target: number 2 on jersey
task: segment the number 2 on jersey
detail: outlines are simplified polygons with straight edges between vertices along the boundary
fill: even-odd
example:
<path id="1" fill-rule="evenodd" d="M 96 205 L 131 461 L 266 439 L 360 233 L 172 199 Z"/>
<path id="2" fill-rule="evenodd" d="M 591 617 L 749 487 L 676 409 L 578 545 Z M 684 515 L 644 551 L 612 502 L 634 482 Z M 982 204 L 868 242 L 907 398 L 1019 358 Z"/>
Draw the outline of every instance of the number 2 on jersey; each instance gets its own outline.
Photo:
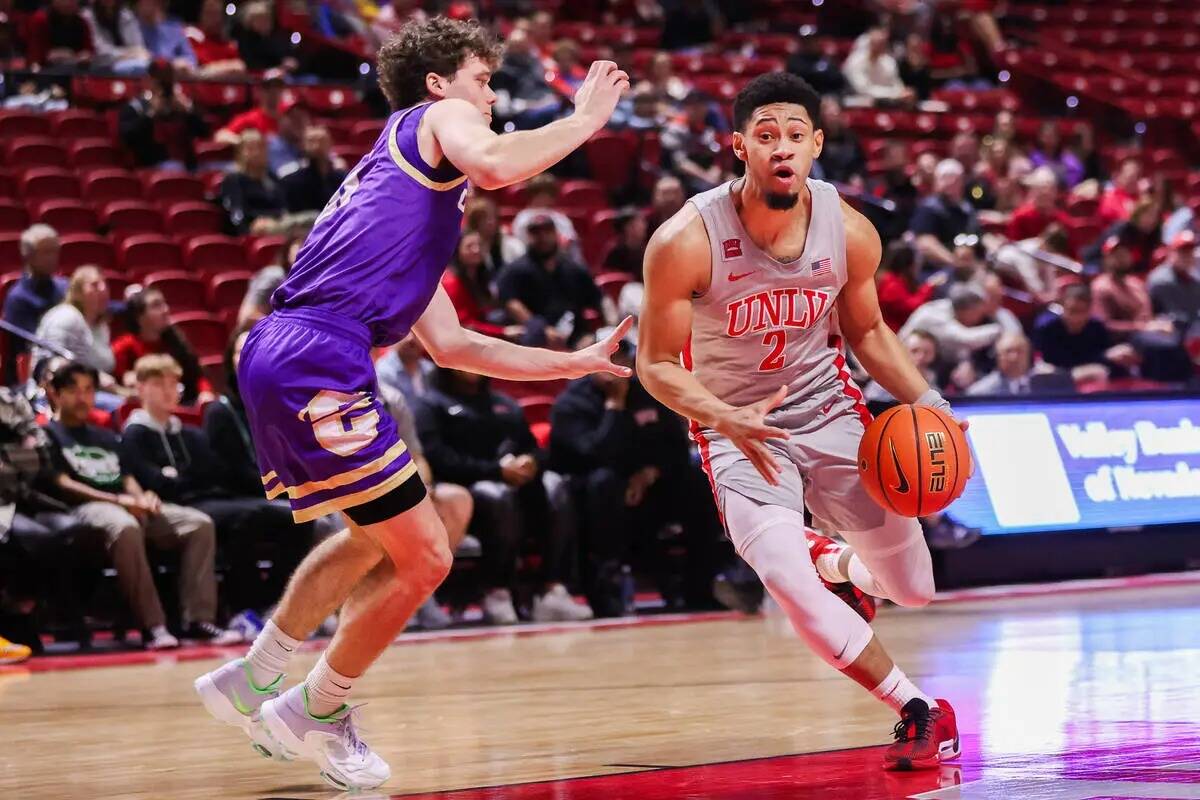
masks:
<path id="1" fill-rule="evenodd" d="M 765 333 L 762 340 L 763 346 L 771 348 L 758 367 L 759 372 L 772 372 L 783 368 L 785 364 L 784 350 L 786 345 L 786 332 L 782 330 L 772 330 Z"/>

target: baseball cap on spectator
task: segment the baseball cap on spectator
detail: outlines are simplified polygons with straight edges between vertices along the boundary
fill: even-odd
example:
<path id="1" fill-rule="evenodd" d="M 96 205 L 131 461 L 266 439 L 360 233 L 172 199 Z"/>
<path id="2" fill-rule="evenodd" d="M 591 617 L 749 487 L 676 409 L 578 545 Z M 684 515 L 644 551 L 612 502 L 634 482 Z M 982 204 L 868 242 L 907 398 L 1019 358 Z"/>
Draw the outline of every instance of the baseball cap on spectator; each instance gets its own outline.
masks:
<path id="1" fill-rule="evenodd" d="M 1190 249 L 1196 247 L 1196 237 L 1193 231 L 1185 229 L 1176 235 L 1170 243 L 1170 247 L 1175 250 Z"/>

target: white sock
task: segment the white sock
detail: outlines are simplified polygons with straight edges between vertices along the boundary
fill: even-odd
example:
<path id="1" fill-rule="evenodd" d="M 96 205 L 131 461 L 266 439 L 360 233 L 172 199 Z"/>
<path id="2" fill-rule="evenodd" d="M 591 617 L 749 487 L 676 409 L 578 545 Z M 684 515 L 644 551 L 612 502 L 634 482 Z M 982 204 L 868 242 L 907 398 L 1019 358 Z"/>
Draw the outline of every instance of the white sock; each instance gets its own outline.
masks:
<path id="1" fill-rule="evenodd" d="M 317 718 L 326 717 L 337 711 L 345 704 L 353 685 L 353 679 L 334 671 L 327 663 L 324 653 L 320 658 L 305 680 L 304 684 L 307 700 L 307 710 L 310 715 Z"/>
<path id="2" fill-rule="evenodd" d="M 260 689 L 267 687 L 286 671 L 291 658 L 301 641 L 285 634 L 273 621 L 268 621 L 253 643 L 246 657 L 250 666 L 252 682 Z"/>
<path id="3" fill-rule="evenodd" d="M 839 566 L 840 559 L 848 548 L 841 546 L 822 554 L 816 559 L 815 566 L 818 575 L 824 580 L 830 583 L 842 583 L 848 581 L 849 577 L 843 573 Z"/>
<path id="4" fill-rule="evenodd" d="M 932 708 L 936 707 L 936 701 L 918 689 L 898 666 L 894 665 L 891 671 L 878 686 L 871 690 L 871 694 L 882 701 L 898 713 L 911 699 L 918 698 L 923 700 Z"/>

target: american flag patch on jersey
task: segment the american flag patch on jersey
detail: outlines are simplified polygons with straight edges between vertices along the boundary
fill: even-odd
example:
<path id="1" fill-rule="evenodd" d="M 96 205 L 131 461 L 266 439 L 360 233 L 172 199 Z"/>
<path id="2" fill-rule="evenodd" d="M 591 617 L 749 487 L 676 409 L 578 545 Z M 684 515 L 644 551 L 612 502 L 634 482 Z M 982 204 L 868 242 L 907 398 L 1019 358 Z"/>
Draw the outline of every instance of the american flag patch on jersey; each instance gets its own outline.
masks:
<path id="1" fill-rule="evenodd" d="M 827 274 L 831 271 L 831 258 L 821 258 L 812 262 L 811 267 L 811 274 L 815 276 Z"/>

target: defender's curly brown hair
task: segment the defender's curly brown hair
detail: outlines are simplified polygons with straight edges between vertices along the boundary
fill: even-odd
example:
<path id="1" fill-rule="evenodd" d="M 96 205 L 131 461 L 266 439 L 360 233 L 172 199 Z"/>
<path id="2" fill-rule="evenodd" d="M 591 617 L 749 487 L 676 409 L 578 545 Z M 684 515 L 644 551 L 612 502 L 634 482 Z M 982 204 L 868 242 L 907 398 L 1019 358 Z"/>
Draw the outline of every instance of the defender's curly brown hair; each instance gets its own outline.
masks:
<path id="1" fill-rule="evenodd" d="M 386 42 L 378 52 L 377 65 L 380 86 L 393 111 L 409 107 L 427 99 L 426 76 L 431 72 L 450 79 L 470 56 L 477 56 L 494 67 L 500 59 L 501 45 L 476 21 L 458 21 L 439 16 L 423 22 L 407 24 L 400 32 Z"/>

